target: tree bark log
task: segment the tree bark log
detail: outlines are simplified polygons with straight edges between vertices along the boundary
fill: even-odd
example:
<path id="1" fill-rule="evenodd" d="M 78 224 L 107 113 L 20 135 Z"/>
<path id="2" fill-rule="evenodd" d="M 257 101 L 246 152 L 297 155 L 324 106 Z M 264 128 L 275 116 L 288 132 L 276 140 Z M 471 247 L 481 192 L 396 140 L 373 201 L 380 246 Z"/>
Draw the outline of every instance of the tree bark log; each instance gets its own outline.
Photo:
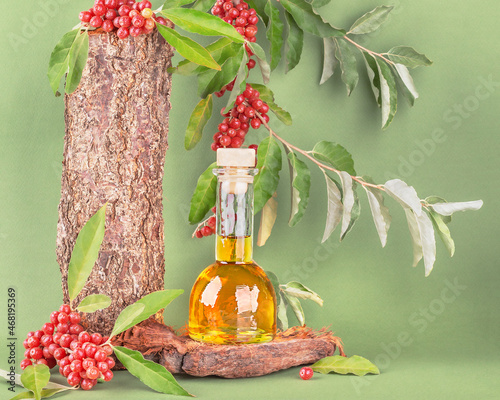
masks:
<path id="1" fill-rule="evenodd" d="M 171 76 L 167 72 L 173 53 L 173 49 L 156 30 L 150 34 L 119 41 L 115 33 L 90 33 L 88 60 L 76 92 L 65 96 L 65 137 L 61 195 L 57 233 L 57 260 L 61 269 L 64 301 L 68 303 L 67 277 L 69 261 L 79 231 L 86 222 L 104 203 L 108 202 L 105 234 L 99 257 L 86 285 L 77 299 L 76 304 L 85 296 L 96 293 L 105 294 L 111 297 L 112 303 L 108 309 L 91 314 L 84 314 L 82 323 L 89 330 L 108 334 L 117 316 L 122 309 L 151 292 L 164 289 L 164 224 L 162 213 L 164 159 L 167 148 L 168 118 L 170 107 Z"/>
<path id="2" fill-rule="evenodd" d="M 284 332 L 280 332 L 273 341 L 260 344 L 238 345 L 215 345 L 194 341 L 185 335 L 179 336 L 169 327 L 149 319 L 123 333 L 113 339 L 113 345 L 118 345 L 139 351 L 148 359 L 159 363 L 172 373 L 184 373 L 195 376 L 207 376 L 212 375 L 228 378 L 252 377 L 265 375 L 281 370 L 305 364 L 311 364 L 325 357 L 333 355 L 337 347 L 340 354 L 345 356 L 340 338 L 334 336 L 332 332 L 324 328 L 318 332 L 306 327 L 293 327 Z M 118 368 L 124 368 L 118 363 Z"/>

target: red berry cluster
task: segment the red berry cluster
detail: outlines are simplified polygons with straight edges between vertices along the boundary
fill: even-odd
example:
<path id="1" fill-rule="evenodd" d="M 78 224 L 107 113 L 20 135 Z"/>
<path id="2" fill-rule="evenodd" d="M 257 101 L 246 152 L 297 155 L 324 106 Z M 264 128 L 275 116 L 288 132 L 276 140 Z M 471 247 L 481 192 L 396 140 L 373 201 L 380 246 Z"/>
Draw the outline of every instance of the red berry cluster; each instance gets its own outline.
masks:
<path id="1" fill-rule="evenodd" d="M 117 29 L 117 36 L 121 39 L 126 39 L 129 35 L 135 37 L 141 34 L 147 34 L 153 31 L 157 23 L 164 25 L 168 24 L 164 17 L 156 17 L 155 13 L 151 10 L 152 5 L 149 0 L 144 0 L 137 2 L 134 0 L 95 0 L 94 6 L 87 11 L 82 11 L 79 16 L 81 22 L 89 25 L 95 28 L 101 28 L 106 32 L 111 32 Z"/>
<path id="2" fill-rule="evenodd" d="M 198 226 L 195 232 L 195 237 L 200 238 L 214 234 L 216 230 L 216 219 L 215 215 L 213 215 L 207 219 L 203 225 Z M 215 214 L 216 212 L 216 207 L 215 206 L 210 210 Z"/>
<path id="3" fill-rule="evenodd" d="M 257 129 L 261 126 L 261 120 L 257 114 L 267 123 L 269 120 L 267 113 L 269 110 L 269 105 L 260 99 L 260 93 L 248 84 L 242 94 L 236 96 L 235 104 L 229 113 L 225 114 L 226 118 L 218 126 L 218 130 L 213 137 L 214 142 L 211 145 L 212 150 L 216 151 L 218 148 L 225 147 L 237 148 L 241 147 L 250 128 Z"/>
<path id="4" fill-rule="evenodd" d="M 218 0 L 211 11 L 213 15 L 218 16 L 226 22 L 234 26 L 236 30 L 250 42 L 254 42 L 257 40 L 255 36 L 258 30 L 257 25 L 259 20 L 255 9 L 249 9 L 247 3 L 243 1 L 236 5 L 234 5 L 232 0 Z"/>
<path id="5" fill-rule="evenodd" d="M 51 368 L 59 365 L 59 371 L 67 380 L 69 385 L 74 386 L 80 385 L 83 390 L 90 390 L 101 376 L 106 382 L 114 378 L 111 369 L 115 364 L 113 358 L 109 357 L 113 352 L 112 348 L 106 343 L 109 337 L 102 337 L 100 333 L 88 334 L 80 324 L 81 318 L 79 313 L 71 310 L 69 305 L 63 304 L 58 311 L 54 311 L 50 316 L 50 322 L 45 323 L 40 331 L 29 332 L 23 344 L 26 349 L 25 358 L 20 365 L 23 370 L 29 365 L 36 364 L 44 364 Z"/>

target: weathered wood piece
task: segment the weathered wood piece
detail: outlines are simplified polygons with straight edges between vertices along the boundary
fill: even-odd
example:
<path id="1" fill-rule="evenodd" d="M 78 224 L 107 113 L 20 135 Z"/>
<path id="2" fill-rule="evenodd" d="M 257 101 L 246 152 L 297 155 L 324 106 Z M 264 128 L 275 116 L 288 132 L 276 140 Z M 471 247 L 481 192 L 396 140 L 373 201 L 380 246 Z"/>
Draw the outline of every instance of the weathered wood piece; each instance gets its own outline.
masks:
<path id="1" fill-rule="evenodd" d="M 84 314 L 82 323 L 88 330 L 109 333 L 116 318 L 122 309 L 151 292 L 164 289 L 164 224 L 162 212 L 164 160 L 167 148 L 168 119 L 170 107 L 171 77 L 166 71 L 171 65 L 173 49 L 156 30 L 150 34 L 119 41 L 115 33 L 104 34 L 95 32 L 90 34 L 88 60 L 79 86 L 74 93 L 65 96 L 65 135 L 61 195 L 57 233 L 57 260 L 61 269 L 64 301 L 68 303 L 67 278 L 68 266 L 77 235 L 84 224 L 104 203 L 108 202 L 105 235 L 98 260 L 86 285 L 76 302 L 93 293 L 106 294 L 112 298 L 112 304 L 108 309 L 91 314 Z"/>
<path id="2" fill-rule="evenodd" d="M 215 345 L 198 342 L 191 339 L 185 335 L 179 336 L 169 327 L 157 322 L 150 318 L 120 335 L 113 340 L 113 345 L 121 345 L 141 352 L 146 358 L 164 365 L 171 373 L 184 373 L 195 376 L 207 376 L 212 375 L 228 378 L 254 377 L 305 364 L 312 364 L 320 359 L 333 354 L 338 347 L 340 355 L 344 355 L 341 340 L 330 331 L 324 329 L 316 331 L 306 327 L 295 327 L 278 334 L 275 340 L 267 343 L 244 345 Z"/>

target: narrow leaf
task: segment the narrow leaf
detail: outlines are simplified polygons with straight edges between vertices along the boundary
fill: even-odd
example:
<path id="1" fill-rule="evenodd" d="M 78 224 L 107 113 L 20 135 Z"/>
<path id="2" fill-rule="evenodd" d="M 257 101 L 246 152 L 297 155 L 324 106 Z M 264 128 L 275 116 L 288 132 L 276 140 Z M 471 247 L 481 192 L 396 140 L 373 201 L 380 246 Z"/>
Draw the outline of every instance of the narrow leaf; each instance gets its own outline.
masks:
<path id="1" fill-rule="evenodd" d="M 376 59 L 370 54 L 366 52 L 363 52 L 364 59 L 371 87 L 377 103 L 380 108 L 381 104 L 381 92 L 379 71 L 377 65 Z"/>
<path id="2" fill-rule="evenodd" d="M 475 201 L 463 202 L 456 202 L 438 203 L 432 204 L 432 207 L 436 213 L 446 216 L 451 216 L 455 212 L 461 211 L 478 210 L 482 207 L 484 201 L 480 200 Z"/>
<path id="3" fill-rule="evenodd" d="M 354 163 L 351 155 L 344 147 L 338 144 L 332 142 L 324 141 L 319 141 L 314 147 L 312 151 L 312 155 L 318 160 L 326 163 L 338 170 L 347 172 L 351 175 L 356 175 L 354 167 Z"/>
<path id="4" fill-rule="evenodd" d="M 243 54 L 239 68 L 235 79 L 234 86 L 233 90 L 232 90 L 225 108 L 228 112 L 233 106 L 237 96 L 245 90 L 246 86 L 246 79 L 248 75 L 248 65 L 247 67 L 248 57 L 247 53 L 242 47 L 242 54 Z"/>
<path id="5" fill-rule="evenodd" d="M 449 253 L 452 258 L 455 251 L 455 245 L 453 240 L 449 229 L 443 219 L 444 217 L 437 213 L 432 210 L 429 210 L 429 215 L 435 229 L 438 233 L 441 239 Z"/>
<path id="6" fill-rule="evenodd" d="M 128 306 L 124 309 L 121 312 L 118 316 L 116 320 L 112 331 L 109 337 L 112 337 L 128 329 L 134 325 L 134 320 L 143 312 L 145 308 L 145 304 L 140 304 L 136 302 Z"/>
<path id="7" fill-rule="evenodd" d="M 255 43 L 247 42 L 248 45 L 257 58 L 257 62 L 259 66 L 263 80 L 264 84 L 268 84 L 270 77 L 270 73 L 271 69 L 267 61 L 265 53 L 261 46 L 254 42 Z"/>
<path id="8" fill-rule="evenodd" d="M 199 10 L 183 8 L 169 8 L 161 11 L 162 15 L 170 20 L 176 25 L 187 32 L 210 36 L 225 36 L 238 43 L 243 43 L 244 39 L 231 24 L 229 24 L 218 17 Z"/>
<path id="9" fill-rule="evenodd" d="M 268 0 L 265 6 L 265 12 L 269 17 L 269 21 L 268 28 L 266 32 L 266 35 L 270 42 L 270 48 L 271 62 L 270 67 L 273 71 L 278 65 L 280 61 L 281 57 L 281 52 L 283 44 L 283 35 L 284 25 L 280 18 L 280 13 L 278 9 L 273 5 L 271 0 Z"/>
<path id="10" fill-rule="evenodd" d="M 98 257 L 100 247 L 104 237 L 105 225 L 106 204 L 93 215 L 82 228 L 78 235 L 72 252 L 68 270 L 68 290 L 70 301 L 74 300 L 82 290 L 87 280 Z"/>
<path id="11" fill-rule="evenodd" d="M 402 64 L 395 63 L 394 66 L 402 83 L 403 93 L 409 101 L 412 106 L 419 95 L 414 84 L 413 80 L 407 67 Z"/>
<path id="12" fill-rule="evenodd" d="M 345 234 L 349 226 L 351 219 L 351 214 L 355 201 L 353 187 L 353 182 L 351 177 L 348 173 L 344 171 L 340 171 L 339 174 L 342 183 L 343 195 L 342 203 L 343 203 L 343 217 L 341 232 L 341 241 Z"/>
<path id="13" fill-rule="evenodd" d="M 277 319 L 278 324 L 278 328 L 284 331 L 288 329 L 289 325 L 287 313 L 287 304 L 284 293 L 278 292 L 277 298 L 278 302 Z"/>
<path id="14" fill-rule="evenodd" d="M 323 301 L 319 295 L 304 285 L 299 282 L 291 281 L 285 285 L 284 289 L 283 289 L 286 294 L 290 296 L 304 299 L 308 299 L 313 301 L 317 303 L 318 305 L 323 306 Z"/>
<path id="15" fill-rule="evenodd" d="M 268 104 L 270 110 L 275 114 L 278 119 L 286 125 L 290 126 L 292 123 L 292 118 L 290 114 L 285 110 L 277 105 L 274 100 L 274 94 L 267 86 L 259 84 L 253 84 L 252 82 L 251 87 L 258 90 L 260 94 L 260 98 Z"/>
<path id="16" fill-rule="evenodd" d="M 288 152 L 288 159 L 291 172 L 291 208 L 289 220 L 289 226 L 295 226 L 302 218 L 308 205 L 311 180 L 311 174 L 308 167 L 303 161 L 299 160 L 293 152 Z"/>
<path id="17" fill-rule="evenodd" d="M 323 38 L 324 55 L 323 58 L 323 68 L 322 75 L 320 81 L 320 85 L 327 81 L 334 73 L 335 69 L 337 65 L 337 59 L 335 55 L 336 51 L 337 51 L 336 46 L 336 41 L 332 38 Z"/>
<path id="18" fill-rule="evenodd" d="M 119 346 L 114 346 L 114 352 L 116 356 L 127 369 L 130 373 L 138 378 L 146 385 L 158 392 L 169 394 L 188 396 L 193 396 L 180 386 L 170 372 L 166 368 L 159 364 L 145 359 L 140 352 Z"/>
<path id="19" fill-rule="evenodd" d="M 341 39 L 334 39 L 336 44 L 336 50 L 335 55 L 339 62 L 342 72 L 341 77 L 346 86 L 348 95 L 350 95 L 358 83 L 359 77 L 357 70 L 357 64 L 356 59 L 351 49 L 349 44 L 345 40 Z"/>
<path id="20" fill-rule="evenodd" d="M 166 0 L 162 7 L 162 9 L 175 8 L 177 8 L 190 4 L 194 2 L 194 0 Z M 192 8 L 199 9 L 194 7 L 197 5 L 195 3 L 192 7 Z M 203 11 L 207 11 L 208 9 L 206 10 L 201 10 Z"/>
<path id="21" fill-rule="evenodd" d="M 303 326 L 305 323 L 305 315 L 300 302 L 297 298 L 290 295 L 285 292 L 283 292 L 283 294 L 295 315 L 298 321 L 300 326 Z"/>
<path id="22" fill-rule="evenodd" d="M 351 231 L 359 217 L 361 212 L 361 207 L 359 199 L 357 195 L 357 193 L 354 189 L 353 193 L 354 195 L 354 203 L 351 211 L 350 218 L 347 228 L 344 233 L 340 238 L 340 240 L 343 240 L 347 234 Z"/>
<path id="23" fill-rule="evenodd" d="M 436 246 L 433 225 L 426 213 L 423 213 L 419 216 L 415 215 L 410 209 L 405 209 L 410 230 L 414 244 L 414 267 L 419 257 L 424 259 L 425 272 L 425 276 L 429 275 L 433 268 L 436 256 Z M 418 251 L 419 244 L 421 247 L 421 255 Z M 418 234 L 419 239 L 415 239 L 417 234 Z M 415 218 L 411 218 L 412 215 Z"/>
<path id="24" fill-rule="evenodd" d="M 271 234 L 272 229 L 275 223 L 277 215 L 278 203 L 275 199 L 276 197 L 276 192 L 266 203 L 262 209 L 260 225 L 258 234 L 257 245 L 262 246 L 264 245 Z"/>
<path id="25" fill-rule="evenodd" d="M 82 73 L 87 61 L 88 56 L 89 38 L 87 31 L 81 31 L 76 37 L 69 52 L 68 69 L 68 73 L 66 79 L 66 85 L 65 92 L 69 94 L 73 93 L 78 86 L 81 79 Z"/>
<path id="26" fill-rule="evenodd" d="M 41 364 L 35 365 L 30 365 L 26 367 L 20 378 L 22 383 L 25 388 L 33 392 L 36 399 L 39 400 L 41 399 L 41 393 L 42 389 L 46 386 L 49 381 L 50 377 L 50 371 L 47 365 Z"/>
<path id="27" fill-rule="evenodd" d="M 217 180 L 212 171 L 216 167 L 216 163 L 214 162 L 205 170 L 199 178 L 193 195 L 191 199 L 189 218 L 189 222 L 192 224 L 199 223 L 210 209 L 215 205 L 216 195 L 216 184 Z"/>
<path id="28" fill-rule="evenodd" d="M 303 0 L 281 0 L 280 3 L 293 17 L 298 26 L 303 30 L 319 37 L 328 37 L 343 36 L 346 34 L 345 30 L 339 29 L 334 27 L 317 14 L 315 12 L 311 5 Z"/>
<path id="29" fill-rule="evenodd" d="M 384 204 L 384 199 L 382 194 L 379 190 L 370 188 L 370 187 L 363 186 L 367 195 L 371 211 L 375 226 L 381 242 L 382 247 L 385 247 L 387 240 L 387 234 L 390 227 L 391 221 L 391 217 L 388 208 Z"/>
<path id="30" fill-rule="evenodd" d="M 420 66 L 430 66 L 433 62 L 427 58 L 424 54 L 419 53 L 411 47 L 405 46 L 398 46 L 389 50 L 387 54 L 388 58 L 392 61 L 396 63 L 402 64 L 409 68 L 414 68 Z"/>
<path id="31" fill-rule="evenodd" d="M 216 62 L 208 51 L 203 47 L 191 39 L 181 35 L 174 30 L 161 24 L 157 24 L 157 27 L 160 33 L 168 43 L 172 45 L 181 56 L 195 63 L 217 70 L 221 69 L 220 65 Z"/>
<path id="32" fill-rule="evenodd" d="M 41 399 L 48 398 L 49 398 L 61 392 L 74 389 L 75 388 L 69 387 L 64 387 L 66 388 L 48 389 L 42 389 L 40 393 Z M 8 400 L 34 399 L 36 398 L 34 393 L 30 391 L 24 391 L 26 392 L 22 392 L 11 398 Z"/>
<path id="33" fill-rule="evenodd" d="M 412 241 L 413 253 L 413 262 L 412 266 L 416 267 L 419 262 L 423 257 L 422 244 L 418 225 L 415 213 L 411 209 L 405 208 L 404 209 L 407 220 L 409 230 Z"/>
<path id="34" fill-rule="evenodd" d="M 48 74 L 49 81 L 54 94 L 56 94 L 60 84 L 61 79 L 68 70 L 69 62 L 69 56 L 70 50 L 76 38 L 80 31 L 80 27 L 71 31 L 66 33 L 56 45 L 52 52 L 49 62 Z"/>
<path id="35" fill-rule="evenodd" d="M 381 95 L 382 126 L 382 130 L 388 127 L 392 121 L 397 111 L 397 94 L 396 83 L 390 67 L 383 61 L 376 59 L 379 74 Z"/>
<path id="36" fill-rule="evenodd" d="M 267 137 L 258 145 L 258 162 L 256 167 L 259 171 L 254 180 L 254 209 L 256 213 L 262 209 L 266 203 L 276 191 L 279 181 L 279 175 L 282 165 L 282 161 L 281 148 L 275 139 L 271 137 Z"/>
<path id="37" fill-rule="evenodd" d="M 322 243 L 326 241 L 334 230 L 341 220 L 343 213 L 343 206 L 341 200 L 341 194 L 337 186 L 333 180 L 328 176 L 324 170 L 322 170 L 324 174 L 326 182 L 328 199 L 328 203 L 326 223 L 324 234 L 322 239 Z"/>
<path id="38" fill-rule="evenodd" d="M 198 11 L 207 12 L 212 8 L 214 4 L 214 0 L 196 0 L 195 4 L 190 8 Z M 192 0 L 181 0 L 183 1 L 187 1 L 191 2 L 187 4 L 191 4 Z"/>
<path id="39" fill-rule="evenodd" d="M 348 33 L 353 34 L 364 34 L 373 32 L 379 28 L 386 20 L 389 14 L 393 8 L 393 6 L 380 6 L 358 18 L 351 27 Z"/>
<path id="40" fill-rule="evenodd" d="M 288 26 L 288 30 L 286 42 L 286 57 L 287 65 L 286 72 L 290 71 L 297 65 L 300 60 L 303 48 L 304 34 L 301 28 L 297 24 L 293 18 L 289 13 L 285 11 L 285 18 L 287 22 Z"/>
<path id="41" fill-rule="evenodd" d="M 342 356 L 336 355 L 323 358 L 311 366 L 313 371 L 325 374 L 332 372 L 340 374 L 346 374 L 351 373 L 358 376 L 363 376 L 369 373 L 374 374 L 380 374 L 379 369 L 372 363 L 368 360 L 360 356 L 355 355 L 348 358 Z"/>
<path id="42" fill-rule="evenodd" d="M 92 313 L 98 310 L 105 309 L 111 305 L 111 298 L 105 295 L 99 294 L 93 294 L 84 298 L 80 303 L 77 308 L 78 311 L 86 313 Z"/>
<path id="43" fill-rule="evenodd" d="M 418 216 L 422 214 L 422 209 L 420 200 L 415 190 L 412 186 L 408 186 L 406 183 L 401 180 L 397 179 L 392 179 L 394 180 L 387 181 L 384 185 L 387 194 L 394 198 L 394 199 L 400 203 L 403 207 L 412 209 L 415 213 Z"/>
<path id="44" fill-rule="evenodd" d="M 210 118 L 211 118 L 213 105 L 212 96 L 210 93 L 205 99 L 201 99 L 195 108 L 192 113 L 186 130 L 185 141 L 185 146 L 186 150 L 192 150 L 201 139 L 204 128 Z"/>

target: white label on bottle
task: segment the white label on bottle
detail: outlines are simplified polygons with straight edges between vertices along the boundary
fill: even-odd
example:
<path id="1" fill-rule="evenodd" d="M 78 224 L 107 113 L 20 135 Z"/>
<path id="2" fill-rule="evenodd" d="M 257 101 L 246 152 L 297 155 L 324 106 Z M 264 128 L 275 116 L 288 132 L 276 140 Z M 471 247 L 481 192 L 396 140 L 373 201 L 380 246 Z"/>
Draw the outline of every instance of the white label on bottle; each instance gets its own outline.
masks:
<path id="1" fill-rule="evenodd" d="M 203 292 L 201 298 L 201 302 L 206 306 L 214 307 L 217 300 L 218 294 L 222 286 L 222 283 L 219 277 L 217 276 L 210 281 Z"/>

